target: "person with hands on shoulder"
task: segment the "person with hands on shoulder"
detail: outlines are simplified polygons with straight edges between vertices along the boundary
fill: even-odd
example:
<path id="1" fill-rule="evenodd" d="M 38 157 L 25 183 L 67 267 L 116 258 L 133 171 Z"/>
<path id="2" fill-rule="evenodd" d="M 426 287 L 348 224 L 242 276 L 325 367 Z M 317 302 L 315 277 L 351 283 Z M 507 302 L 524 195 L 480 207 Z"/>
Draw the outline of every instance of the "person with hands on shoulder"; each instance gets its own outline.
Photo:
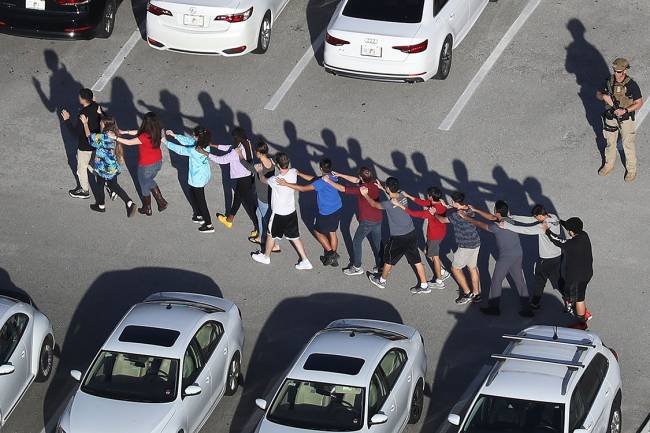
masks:
<path id="1" fill-rule="evenodd" d="M 338 246 L 337 230 L 340 222 L 341 215 L 342 201 L 338 191 L 322 178 L 327 177 L 334 181 L 338 180 L 332 173 L 332 164 L 331 160 L 327 158 L 322 158 L 319 164 L 321 172 L 321 177 L 312 176 L 298 171 L 296 175 L 306 181 L 311 183 L 307 185 L 299 185 L 295 183 L 288 182 L 282 178 L 278 178 L 278 184 L 300 192 L 316 191 L 318 211 L 314 228 L 314 235 L 323 248 L 324 254 L 320 258 L 324 266 L 330 266 L 337 267 L 340 256 L 337 252 Z"/>
<path id="2" fill-rule="evenodd" d="M 202 225 L 197 229 L 202 233 L 213 233 L 214 229 L 205 197 L 205 188 L 211 177 L 210 167 L 206 149 L 210 148 L 211 132 L 206 128 L 202 126 L 195 126 L 192 137 L 181 134 L 178 134 L 170 130 L 166 130 L 166 135 L 174 139 L 178 144 L 171 142 L 165 138 L 163 141 L 169 150 L 183 156 L 187 156 L 189 160 L 188 183 L 193 211 L 192 222 Z"/>
<path id="3" fill-rule="evenodd" d="M 137 173 L 138 181 L 142 195 L 142 207 L 137 209 L 139 213 L 148 216 L 152 216 L 151 201 L 152 194 L 157 204 L 158 211 L 161 212 L 167 208 L 168 204 L 162 195 L 159 187 L 155 181 L 155 178 L 162 166 L 162 153 L 161 149 L 162 133 L 162 127 L 157 115 L 152 112 L 148 112 L 143 117 L 142 123 L 138 130 L 119 130 L 120 136 L 129 135 L 134 138 L 117 137 L 117 141 L 122 144 L 131 146 L 138 145 L 138 166 Z"/>
<path id="4" fill-rule="evenodd" d="M 402 195 L 423 208 L 422 210 L 413 210 L 405 206 L 404 209 L 411 217 L 427 220 L 427 232 L 426 236 L 427 242 L 427 256 L 433 265 L 435 280 L 432 279 L 433 288 L 440 289 L 444 289 L 445 285 L 444 281 L 450 277 L 450 273 L 443 268 L 439 255 L 440 245 L 446 235 L 446 224 L 440 222 L 435 215 L 446 216 L 447 207 L 442 198 L 442 192 L 439 188 L 431 186 L 427 190 L 427 199 L 423 200 L 402 190 Z"/>
<path id="5" fill-rule="evenodd" d="M 101 133 L 92 133 L 90 129 L 88 117 L 84 114 L 80 114 L 80 119 L 89 143 L 95 149 L 94 170 L 97 176 L 98 189 L 96 188 L 95 204 L 90 205 L 91 210 L 102 213 L 105 212 L 105 193 L 104 189 L 107 185 L 112 192 L 116 193 L 125 203 L 128 217 L 134 217 L 137 207 L 127 194 L 118 183 L 117 178 L 120 172 L 120 165 L 124 163 L 122 146 L 116 140 L 118 136 L 119 130 L 113 117 L 107 116 L 102 117 L 100 124 Z"/>
<path id="6" fill-rule="evenodd" d="M 488 212 L 474 208 L 470 204 L 468 208 L 489 222 L 487 223 L 474 219 L 463 211 L 458 214 L 466 221 L 481 229 L 492 233 L 496 239 L 498 255 L 492 276 L 488 299 L 488 306 L 479 308 L 482 313 L 490 315 L 500 315 L 500 301 L 503 282 L 509 274 L 513 281 L 520 300 L 520 306 L 519 315 L 523 317 L 532 317 L 533 313 L 530 304 L 530 299 L 523 272 L 523 251 L 519 237 L 517 233 L 499 228 L 499 223 L 512 221 L 509 217 L 509 207 L 505 201 L 499 200 L 494 204 L 494 213 Z"/>
<path id="7" fill-rule="evenodd" d="M 591 317 L 586 306 L 585 297 L 587 286 L 593 276 L 593 263 L 592 248 L 589 236 L 583 229 L 583 221 L 579 218 L 573 217 L 566 220 L 562 220 L 561 224 L 568 233 L 569 239 L 563 239 L 552 231 L 548 224 L 543 223 L 542 227 L 551 242 L 561 249 L 565 258 L 565 292 L 574 306 L 577 322 L 570 326 L 579 329 L 587 329 L 587 322 Z"/>
<path id="8" fill-rule="evenodd" d="M 378 201 L 370 197 L 368 187 L 360 187 L 360 193 L 371 206 L 384 211 L 388 222 L 390 237 L 385 244 L 383 256 L 384 262 L 381 274 L 368 273 L 368 277 L 371 283 L 382 289 L 386 287 L 387 280 L 394 266 L 405 256 L 409 264 L 414 267 L 419 284 L 410 289 L 412 294 L 431 293 L 431 288 L 426 278 L 417 243 L 416 231 L 411 218 L 399 205 L 399 182 L 397 178 L 389 177 L 385 183 L 385 187 L 377 180 L 375 185 L 387 195 L 387 199 Z"/>
<path id="9" fill-rule="evenodd" d="M 360 193 L 360 187 L 367 187 L 369 196 L 375 201 L 379 200 L 380 191 L 375 183 L 376 179 L 369 167 L 359 167 L 358 176 L 351 176 L 332 171 L 332 175 L 348 182 L 353 185 L 342 185 L 334 181 L 328 176 L 324 176 L 322 179 L 340 192 L 357 197 L 357 217 L 359 224 L 352 239 L 353 252 L 349 265 L 343 271 L 345 275 L 351 276 L 364 274 L 362 263 L 362 244 L 365 237 L 369 240 L 375 261 L 375 273 L 381 268 L 382 263 L 381 254 L 382 226 L 383 214 L 382 210 L 373 208 Z"/>

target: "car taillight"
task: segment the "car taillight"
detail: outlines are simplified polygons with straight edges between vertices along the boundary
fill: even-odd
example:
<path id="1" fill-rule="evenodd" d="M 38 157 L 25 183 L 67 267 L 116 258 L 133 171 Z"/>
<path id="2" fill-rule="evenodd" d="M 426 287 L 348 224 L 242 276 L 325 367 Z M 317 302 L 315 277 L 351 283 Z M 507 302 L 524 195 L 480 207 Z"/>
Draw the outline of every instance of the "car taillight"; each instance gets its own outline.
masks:
<path id="1" fill-rule="evenodd" d="M 56 0 L 57 5 L 65 6 L 78 5 L 85 4 L 89 2 L 89 0 Z"/>
<path id="2" fill-rule="evenodd" d="M 2 21 L 0 21 L 0 27 L 3 27 L 7 25 L 6 22 Z"/>
<path id="3" fill-rule="evenodd" d="M 422 42 L 414 45 L 398 46 L 393 46 L 392 48 L 408 54 L 418 53 L 422 52 L 426 50 L 428 46 L 428 40 L 426 40 Z"/>
<path id="4" fill-rule="evenodd" d="M 231 23 L 236 23 L 245 21 L 249 19 L 253 12 L 253 6 L 251 8 L 241 13 L 229 15 L 220 15 L 215 17 L 215 21 L 225 21 Z"/>
<path id="5" fill-rule="evenodd" d="M 149 43 L 150 44 L 157 47 L 164 47 L 164 44 L 150 37 L 147 37 L 147 40 Z"/>
<path id="6" fill-rule="evenodd" d="M 90 26 L 81 26 L 83 27 L 65 28 L 64 27 L 64 32 L 69 33 L 73 33 L 80 32 L 92 29 L 94 27 Z"/>
<path id="7" fill-rule="evenodd" d="M 617 352 L 613 349 L 608 347 L 608 348 L 616 359 L 617 361 L 619 360 L 619 356 Z"/>
<path id="8" fill-rule="evenodd" d="M 171 11 L 149 3 L 146 10 L 156 16 L 166 15 L 167 16 L 172 16 L 172 15 Z"/>
<path id="9" fill-rule="evenodd" d="M 350 44 L 350 42 L 333 36 L 328 33 L 326 35 L 326 42 L 331 45 L 336 46 L 340 46 L 348 44 Z"/>
<path id="10" fill-rule="evenodd" d="M 244 52 L 246 50 L 246 46 L 244 45 L 245 46 L 241 46 L 233 48 L 223 50 L 224 53 L 227 54 L 236 54 Z"/>

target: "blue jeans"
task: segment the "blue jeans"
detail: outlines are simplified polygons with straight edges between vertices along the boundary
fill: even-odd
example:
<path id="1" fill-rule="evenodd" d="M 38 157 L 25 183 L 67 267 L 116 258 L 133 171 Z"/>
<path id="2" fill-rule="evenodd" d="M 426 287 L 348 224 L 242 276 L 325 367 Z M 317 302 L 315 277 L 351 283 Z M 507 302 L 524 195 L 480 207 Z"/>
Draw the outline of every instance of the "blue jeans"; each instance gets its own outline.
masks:
<path id="1" fill-rule="evenodd" d="M 162 165 L 162 161 L 153 164 L 147 165 L 139 165 L 137 171 L 137 175 L 141 190 L 142 196 L 149 196 L 151 189 L 155 188 L 157 184 L 154 179 L 157 174 L 160 170 Z"/>
<path id="2" fill-rule="evenodd" d="M 269 203 L 262 202 L 258 198 L 257 205 L 256 214 L 261 237 L 263 243 L 266 239 L 266 236 L 268 231 L 269 207 Z"/>
<path id="3" fill-rule="evenodd" d="M 375 264 L 377 267 L 381 266 L 381 259 L 380 255 L 381 249 L 382 222 L 366 221 L 359 221 L 359 225 L 353 237 L 353 252 L 352 265 L 356 267 L 361 267 L 362 263 L 362 243 L 365 238 L 368 237 L 375 257 Z"/>

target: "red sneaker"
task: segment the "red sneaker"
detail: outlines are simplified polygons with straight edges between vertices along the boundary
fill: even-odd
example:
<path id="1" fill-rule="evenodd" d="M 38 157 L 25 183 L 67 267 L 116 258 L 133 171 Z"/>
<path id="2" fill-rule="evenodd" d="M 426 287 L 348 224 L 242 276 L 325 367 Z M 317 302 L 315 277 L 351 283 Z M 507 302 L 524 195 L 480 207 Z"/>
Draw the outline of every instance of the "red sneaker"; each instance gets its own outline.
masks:
<path id="1" fill-rule="evenodd" d="M 587 321 L 591 320 L 593 316 L 592 315 L 587 309 L 585 312 L 585 321 Z"/>

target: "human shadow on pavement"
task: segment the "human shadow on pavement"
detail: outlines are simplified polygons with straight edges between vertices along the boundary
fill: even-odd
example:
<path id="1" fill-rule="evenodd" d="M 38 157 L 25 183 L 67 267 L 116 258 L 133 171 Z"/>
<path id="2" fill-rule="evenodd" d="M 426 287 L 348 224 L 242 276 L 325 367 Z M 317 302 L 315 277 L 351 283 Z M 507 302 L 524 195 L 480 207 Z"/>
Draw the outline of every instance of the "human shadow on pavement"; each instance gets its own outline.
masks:
<path id="1" fill-rule="evenodd" d="M 469 391 L 476 393 L 477 389 L 468 389 L 477 384 L 475 379 L 484 365 L 493 365 L 491 354 L 501 353 L 508 343 L 501 336 L 505 334 L 516 334 L 527 327 L 535 325 L 550 325 L 565 326 L 570 323 L 570 317 L 563 311 L 563 304 L 559 298 L 548 293 L 543 295 L 542 307 L 532 319 L 524 319 L 518 316 L 519 304 L 516 292 L 512 290 L 505 290 L 502 302 L 502 314 L 498 317 L 482 315 L 476 306 L 469 305 L 464 311 L 450 311 L 449 315 L 456 321 L 439 351 L 435 355 L 429 350 L 430 355 L 438 357 L 428 395 L 430 399 L 420 433 L 450 432 L 459 430 L 446 421 L 449 410 Z M 465 414 L 460 412 L 461 418 Z"/>
<path id="2" fill-rule="evenodd" d="M 316 45 L 320 43 L 321 40 L 319 38 L 323 33 L 327 27 L 329 21 L 339 3 L 339 0 L 309 0 L 306 9 L 306 16 L 310 40 L 311 44 L 317 49 Z M 323 46 L 321 45 L 320 49 L 315 50 L 315 58 L 321 67 L 323 63 Z"/>
<path id="3" fill-rule="evenodd" d="M 585 111 L 586 118 L 593 130 L 595 136 L 597 149 L 600 153 L 603 164 L 604 162 L 604 151 L 606 143 L 603 134 L 602 114 L 604 110 L 604 104 L 596 99 L 596 92 L 608 77 L 610 73 L 608 64 L 595 46 L 585 39 L 585 27 L 580 20 L 573 18 L 567 22 L 567 28 L 574 39 L 566 48 L 566 56 L 565 65 L 566 71 L 575 75 L 579 87 L 578 95 L 582 101 Z"/>
<path id="4" fill-rule="evenodd" d="M 79 186 L 76 171 L 77 160 L 76 155 L 78 143 L 76 135 L 70 132 L 64 123 L 60 115 L 61 110 L 65 108 L 69 111 L 72 117 L 71 121 L 77 122 L 76 115 L 79 106 L 78 97 L 78 92 L 83 86 L 74 78 L 65 65 L 59 61 L 58 53 L 51 49 L 46 49 L 43 53 L 46 66 L 51 72 L 49 79 L 49 97 L 43 89 L 41 82 L 36 78 L 32 76 L 32 80 L 35 90 L 46 109 L 51 113 L 56 116 L 59 123 L 60 132 L 68 165 L 77 184 Z"/>
<path id="5" fill-rule="evenodd" d="M 254 402 L 255 398 L 265 398 L 270 401 L 283 376 L 312 336 L 332 321 L 344 318 L 358 318 L 375 319 L 403 323 L 400 314 L 392 305 L 382 300 L 366 296 L 343 293 L 319 293 L 308 296 L 288 298 L 276 306 L 262 327 L 247 366 L 242 396 L 234 414 L 230 429 L 230 433 L 252 433 L 263 413 L 257 409 Z"/>
<path id="6" fill-rule="evenodd" d="M 0 267 L 0 296 L 7 296 L 14 299 L 18 300 L 24 303 L 30 304 L 37 308 L 37 307 L 31 296 L 25 291 L 14 284 L 8 272 L 4 268 Z"/>
<path id="7" fill-rule="evenodd" d="M 134 19 L 140 33 L 142 39 L 146 41 L 146 19 L 148 0 L 131 0 L 131 8 Z"/>
<path id="8" fill-rule="evenodd" d="M 222 293 L 217 284 L 208 276 L 193 272 L 179 269 L 156 267 L 138 268 L 112 271 L 101 274 L 86 291 L 74 311 L 65 336 L 58 336 L 61 352 L 59 361 L 46 393 L 43 405 L 44 425 L 48 425 L 53 418 L 59 416 L 65 402 L 77 384 L 70 376 L 70 370 L 74 369 L 84 371 L 89 365 L 96 353 L 122 317 L 133 305 L 144 300 L 148 296 L 156 292 L 175 291 L 192 292 L 222 297 Z"/>

